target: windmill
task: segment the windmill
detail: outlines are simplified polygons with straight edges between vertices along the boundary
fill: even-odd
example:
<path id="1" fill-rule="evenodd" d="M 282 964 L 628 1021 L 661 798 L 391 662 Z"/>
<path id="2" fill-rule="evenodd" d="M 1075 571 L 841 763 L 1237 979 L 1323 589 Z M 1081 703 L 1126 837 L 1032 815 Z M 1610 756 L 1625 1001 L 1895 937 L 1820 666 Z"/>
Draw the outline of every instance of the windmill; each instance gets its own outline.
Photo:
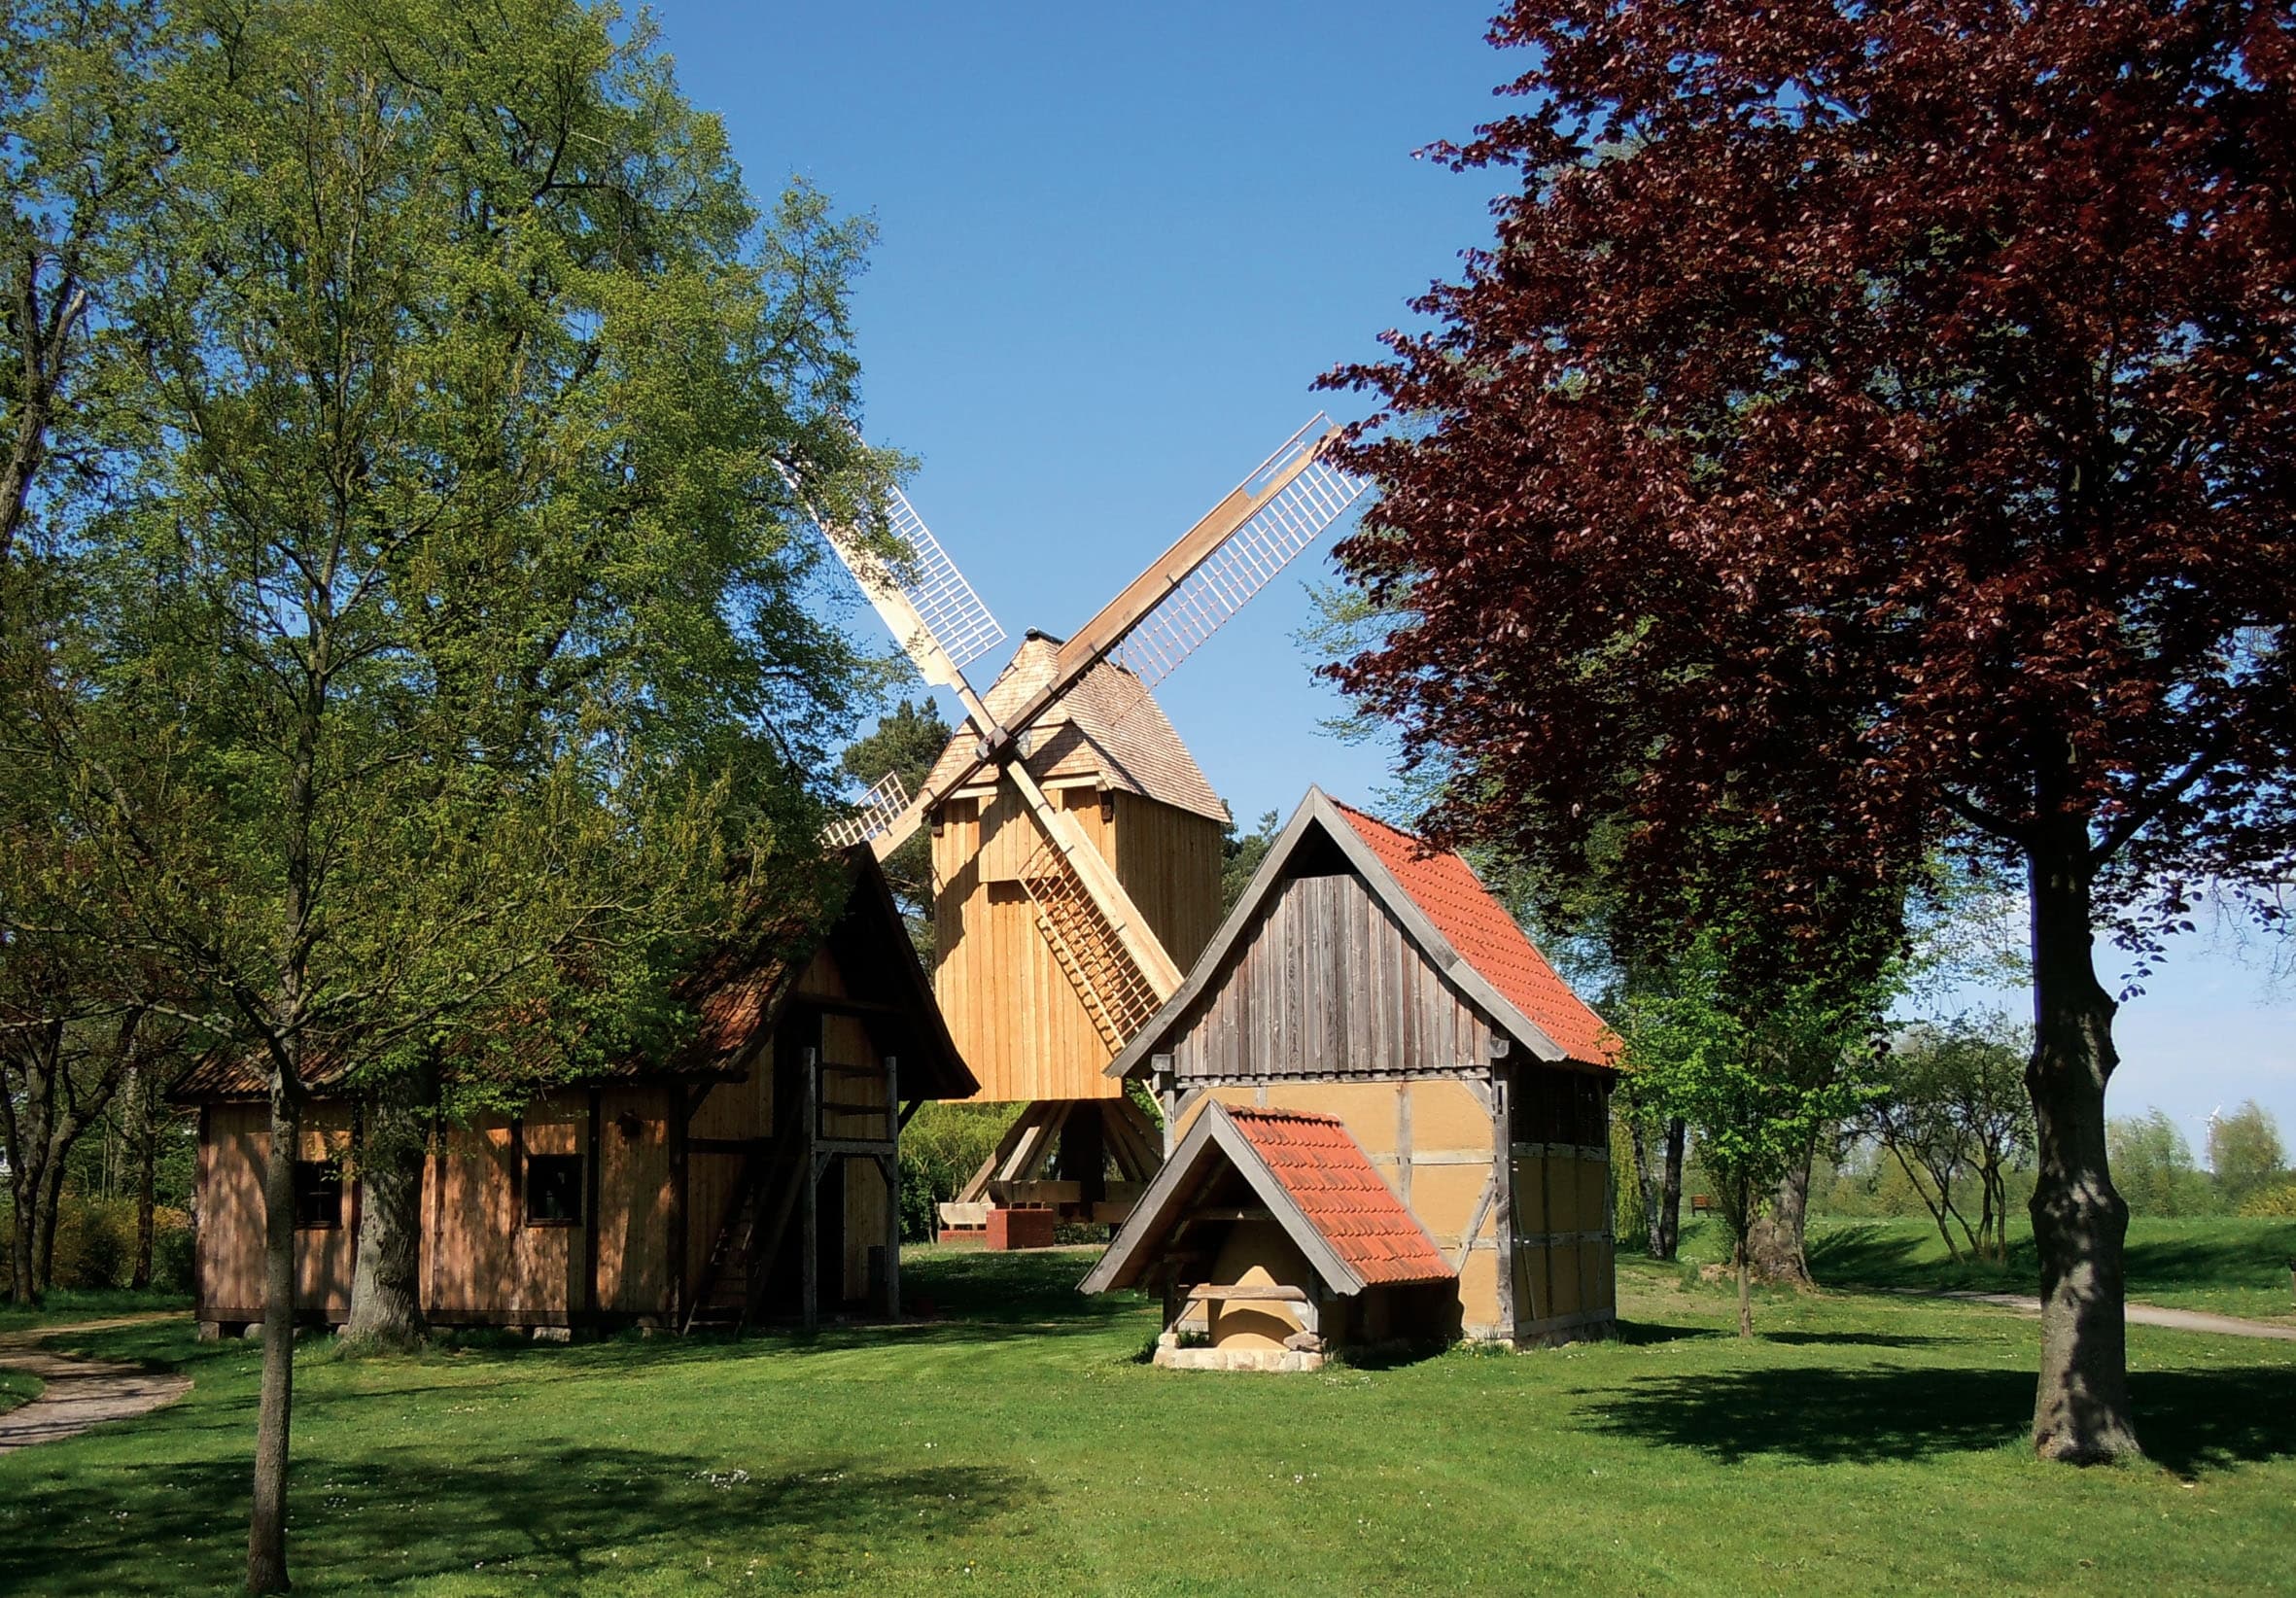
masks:
<path id="1" fill-rule="evenodd" d="M 1079 629 L 1063 639 L 1033 631 L 985 695 L 963 674 L 1007 635 L 898 489 L 887 501 L 887 540 L 869 543 L 849 527 L 821 523 L 824 535 L 926 682 L 954 690 L 967 720 L 914 796 L 889 775 L 831 835 L 832 844 L 867 842 L 881 859 L 927 824 L 933 831 L 936 997 L 987 1100 L 1026 1104 L 996 1151 L 944 1213 L 944 1224 L 984 1225 L 991 1206 L 1061 1211 L 1115 1220 L 1161 1162 L 1161 1135 L 1101 1070 L 1174 990 L 1219 921 L 1221 842 L 1229 816 L 1150 692 L 1351 505 L 1368 485 L 1329 460 L 1339 430 L 1320 414 L 1286 441 Z M 1106 1162 L 1113 1161 L 1122 1186 L 1104 1185 Z M 1057 1153 L 1061 1180 L 1041 1179 Z"/>

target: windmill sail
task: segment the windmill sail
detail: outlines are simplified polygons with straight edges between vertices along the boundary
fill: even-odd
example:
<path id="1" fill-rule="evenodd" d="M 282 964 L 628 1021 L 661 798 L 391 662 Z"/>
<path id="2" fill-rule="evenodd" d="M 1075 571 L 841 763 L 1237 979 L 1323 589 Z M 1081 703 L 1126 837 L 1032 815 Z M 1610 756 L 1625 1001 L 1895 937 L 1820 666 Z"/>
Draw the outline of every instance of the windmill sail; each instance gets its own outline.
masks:
<path id="1" fill-rule="evenodd" d="M 1320 414 L 1289 439 L 1241 485 L 1238 492 L 1255 495 L 1288 469 L 1299 467 L 1279 490 L 1223 539 L 1122 636 L 1108 654 L 1146 690 L 1156 686 L 1336 521 L 1368 490 L 1369 481 L 1339 469 L 1329 457 L 1328 444 L 1335 430 L 1328 417 Z"/>
<path id="2" fill-rule="evenodd" d="M 996 646 L 1007 635 L 899 488 L 888 489 L 886 527 L 892 548 L 888 555 L 871 547 L 856 530 L 818 514 L 792 469 L 783 465 L 782 475 L 927 683 L 964 690 L 962 668 Z"/>

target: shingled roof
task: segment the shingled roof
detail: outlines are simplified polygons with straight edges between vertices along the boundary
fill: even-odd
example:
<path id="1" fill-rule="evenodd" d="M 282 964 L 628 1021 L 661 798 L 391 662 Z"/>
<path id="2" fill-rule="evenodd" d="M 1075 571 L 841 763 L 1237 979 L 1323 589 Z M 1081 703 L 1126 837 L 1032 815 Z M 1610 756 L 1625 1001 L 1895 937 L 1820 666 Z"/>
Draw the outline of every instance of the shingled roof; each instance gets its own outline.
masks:
<path id="1" fill-rule="evenodd" d="M 1327 1115 L 1222 1104 L 1208 1101 L 1149 1187 L 1108 1250 L 1081 1286 L 1088 1294 L 1134 1285 L 1188 1211 L 1188 1202 L 1224 1160 L 1243 1177 L 1330 1290 L 1347 1296 L 1367 1287 L 1455 1280 L 1456 1272 L 1420 1223 L 1390 1190 L 1341 1121 Z"/>
<path id="2" fill-rule="evenodd" d="M 1083 779 L 1112 789 L 1131 792 L 1226 824 L 1231 815 L 1153 697 L 1129 671 L 1104 660 L 1092 669 L 1023 734 L 1027 769 L 1042 785 Z M 1001 720 L 1053 679 L 1060 641 L 1032 632 L 982 699 L 988 711 Z M 926 786 L 935 786 L 955 776 L 976 739 L 969 729 L 959 733 L 927 776 Z M 992 786 L 994 771 L 984 771 L 960 792 Z"/>

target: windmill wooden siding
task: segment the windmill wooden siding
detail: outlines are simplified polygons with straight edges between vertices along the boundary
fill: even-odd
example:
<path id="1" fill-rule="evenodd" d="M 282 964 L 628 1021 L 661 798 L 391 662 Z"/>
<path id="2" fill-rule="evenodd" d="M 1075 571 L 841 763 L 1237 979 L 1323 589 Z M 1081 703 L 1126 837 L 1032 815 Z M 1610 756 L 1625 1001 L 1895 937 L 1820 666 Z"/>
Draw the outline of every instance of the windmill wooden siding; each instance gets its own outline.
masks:
<path id="1" fill-rule="evenodd" d="M 1457 1271 L 1460 1327 L 1467 1337 L 1527 1343 L 1599 1333 L 1615 1319 L 1608 1121 L 1610 1046 L 1599 1020 L 1579 1003 L 1454 855 L 1411 855 L 1417 844 L 1311 791 L 1181 990 L 1110 1067 L 1145 1078 L 1165 1107 L 1169 1140 L 1184 1136 L 1206 1101 L 1336 1116 Z"/>
<path id="2" fill-rule="evenodd" d="M 698 1311 L 803 1313 L 852 1306 L 893 1313 L 898 1305 L 897 1121 L 902 1101 L 965 1095 L 975 1085 L 949 1043 L 897 914 L 872 867 L 826 941 L 760 998 L 734 1053 L 698 1073 L 664 1070 L 571 1087 L 538 1097 L 515 1116 L 492 1115 L 435 1132 L 422 1183 L 419 1279 L 426 1312 L 437 1323 L 551 1326 L 643 1322 L 685 1326 Z M 202 1324 L 225 1327 L 259 1320 L 263 1303 L 263 1169 L 269 1155 L 267 1107 L 226 1072 L 176 1092 L 200 1104 L 195 1296 Z M 361 1193 L 355 1179 L 342 1182 L 338 1225 L 297 1231 L 297 1311 L 308 1319 L 337 1323 L 348 1316 Z M 580 1213 L 570 1221 L 534 1218 L 525 1189 L 534 1159 L 579 1160 Z M 338 1097 L 306 1110 L 298 1160 L 341 1164 L 353 1151 L 353 1110 Z M 725 1241 L 771 1200 L 783 1180 L 798 1198 L 769 1258 L 729 1260 Z"/>
<path id="3" fill-rule="evenodd" d="M 982 1085 L 979 1097 L 992 1101 L 1074 1100 L 1121 1097 L 1122 1085 L 1103 1074 L 1112 1052 L 1036 924 L 1035 911 L 1018 879 L 1043 839 L 1036 821 L 1010 785 L 951 800 L 935 814 L 932 846 L 935 879 L 935 989 L 952 1036 Z M 1200 815 L 1127 791 L 1086 785 L 1052 788 L 1047 796 L 1079 822 L 1088 840 L 1109 863 L 1165 951 L 1183 967 L 1202 950 L 1217 923 L 1223 825 Z"/>

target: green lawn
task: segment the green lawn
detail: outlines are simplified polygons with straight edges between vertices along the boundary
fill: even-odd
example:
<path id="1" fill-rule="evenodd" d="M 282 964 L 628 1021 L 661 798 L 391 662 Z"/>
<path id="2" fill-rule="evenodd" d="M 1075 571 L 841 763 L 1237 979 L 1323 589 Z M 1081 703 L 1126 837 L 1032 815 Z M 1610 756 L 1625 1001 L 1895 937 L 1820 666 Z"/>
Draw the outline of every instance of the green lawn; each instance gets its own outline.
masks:
<path id="1" fill-rule="evenodd" d="M 2125 1254 L 2130 1298 L 2149 1303 L 2265 1319 L 2296 1320 L 2288 1261 L 2296 1255 L 2296 1221 L 2230 1218 L 2154 1219 L 2133 1218 Z M 1923 1220 L 1813 1220 L 1807 1250 L 1813 1272 L 1823 1286 L 1860 1289 L 1919 1287 L 2035 1293 L 2038 1271 L 2029 1229 L 2020 1215 L 2013 1222 L 2007 1267 L 1969 1263 L 1953 1266 L 1935 1227 Z M 1684 1243 L 1687 1257 L 1719 1260 L 1728 1245 L 1718 1225 L 1703 1220 Z"/>
<path id="2" fill-rule="evenodd" d="M 2035 1328 L 2002 1310 L 1885 1296 L 1762 1296 L 1754 1343 L 1724 1336 L 1733 1298 L 1632 1260 L 1621 1270 L 1629 1333 L 1620 1342 L 1514 1356 L 1454 1352 L 1422 1362 L 1288 1377 L 1160 1372 L 1138 1360 L 1155 1327 L 1143 1303 L 1074 1297 L 1089 1250 L 1015 1257 L 923 1252 L 904 1271 L 945 1318 L 925 1325 L 733 1342 L 632 1339 L 567 1346 L 496 1344 L 358 1361 L 312 1342 L 299 1362 L 294 1545 L 299 1592 L 674 1594 L 816 1591 L 1155 1594 L 1345 1592 L 2041 1590 L 2141 1593 L 2286 1591 L 2296 1537 L 2296 1346 L 2135 1329 L 2130 1341 L 2151 1467 L 2085 1473 L 2032 1463 L 2023 1446 Z M 0 1458 L 0 1587 L 17 1594 L 227 1591 L 239 1571 L 258 1347 L 198 1343 L 170 1324 L 67 1338 L 97 1352 L 181 1363 L 198 1381 L 185 1404 L 128 1426 Z"/>
<path id="3" fill-rule="evenodd" d="M 0 1413 L 4 1413 L 37 1397 L 44 1386 L 38 1378 L 22 1372 L 0 1368 Z"/>
<path id="4" fill-rule="evenodd" d="M 0 1335 L 43 1325 L 68 1324 L 106 1317 L 167 1310 L 189 1310 L 192 1303 L 189 1295 L 152 1290 L 106 1289 L 93 1290 L 60 1289 L 50 1292 L 38 1307 L 23 1306 L 0 1299 Z"/>

